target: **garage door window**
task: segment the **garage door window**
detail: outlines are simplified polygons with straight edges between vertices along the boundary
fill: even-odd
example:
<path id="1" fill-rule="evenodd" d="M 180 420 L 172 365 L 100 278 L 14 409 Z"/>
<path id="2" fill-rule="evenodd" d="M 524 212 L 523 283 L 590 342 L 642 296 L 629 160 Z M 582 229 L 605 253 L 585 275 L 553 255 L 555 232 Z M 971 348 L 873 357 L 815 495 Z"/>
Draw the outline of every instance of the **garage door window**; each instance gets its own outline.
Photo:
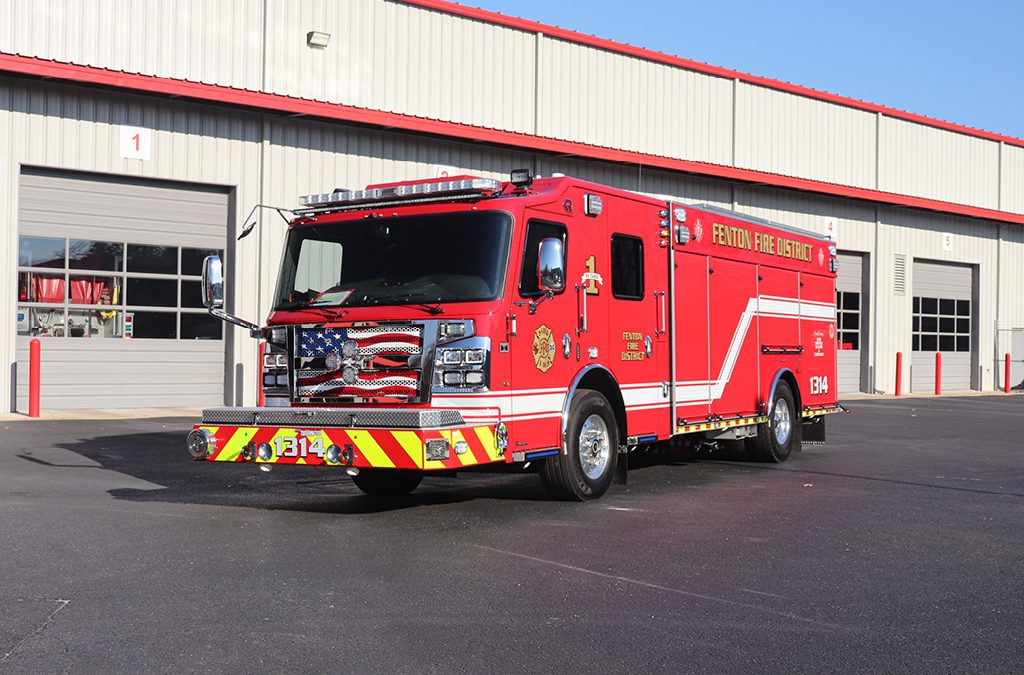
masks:
<path id="1" fill-rule="evenodd" d="M 223 255 L 219 250 L 62 238 L 21 236 L 19 240 L 17 325 L 19 335 L 49 337 L 167 339 L 185 340 L 222 338 L 222 323 L 205 312 L 200 301 L 201 262 L 208 255 Z"/>
<path id="2" fill-rule="evenodd" d="M 859 350 L 861 309 L 859 292 L 845 292 L 837 292 L 838 348 L 842 350 Z"/>
<path id="3" fill-rule="evenodd" d="M 933 352 L 969 352 L 971 348 L 970 344 L 971 326 L 971 302 L 967 300 L 959 300 L 928 297 L 913 297 L 912 346 L 914 351 Z"/>

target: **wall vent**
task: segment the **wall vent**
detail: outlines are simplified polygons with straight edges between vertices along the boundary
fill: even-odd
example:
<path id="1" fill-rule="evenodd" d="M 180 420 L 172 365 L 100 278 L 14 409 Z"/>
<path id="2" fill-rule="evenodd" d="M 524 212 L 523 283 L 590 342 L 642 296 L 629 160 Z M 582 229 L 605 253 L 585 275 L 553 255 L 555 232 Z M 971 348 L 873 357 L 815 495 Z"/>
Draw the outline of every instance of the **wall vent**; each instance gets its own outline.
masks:
<path id="1" fill-rule="evenodd" d="M 895 254 L 894 259 L 894 272 L 893 276 L 894 282 L 894 295 L 899 296 L 905 296 L 906 292 L 906 256 L 903 254 Z"/>

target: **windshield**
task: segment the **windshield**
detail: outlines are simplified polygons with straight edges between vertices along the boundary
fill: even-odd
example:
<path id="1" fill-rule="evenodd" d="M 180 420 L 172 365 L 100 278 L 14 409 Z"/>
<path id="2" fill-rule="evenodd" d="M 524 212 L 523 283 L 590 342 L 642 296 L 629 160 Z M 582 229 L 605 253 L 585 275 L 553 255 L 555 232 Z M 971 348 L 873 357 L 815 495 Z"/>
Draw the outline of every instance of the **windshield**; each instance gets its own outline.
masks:
<path id="1" fill-rule="evenodd" d="M 274 309 L 292 309 L 308 306 L 320 307 L 447 303 L 496 299 L 503 291 L 511 225 L 511 216 L 498 212 L 477 212 L 460 214 L 437 214 L 306 225 L 293 228 L 289 232 Z"/>

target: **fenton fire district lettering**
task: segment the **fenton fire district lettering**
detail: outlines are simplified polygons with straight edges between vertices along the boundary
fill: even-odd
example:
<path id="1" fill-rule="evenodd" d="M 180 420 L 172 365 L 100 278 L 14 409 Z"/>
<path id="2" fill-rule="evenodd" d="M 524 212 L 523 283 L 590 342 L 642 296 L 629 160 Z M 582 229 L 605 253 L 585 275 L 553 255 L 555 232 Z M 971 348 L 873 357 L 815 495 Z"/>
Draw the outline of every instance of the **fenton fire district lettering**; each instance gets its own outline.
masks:
<path id="1" fill-rule="evenodd" d="M 749 250 L 761 253 L 808 262 L 812 261 L 812 245 L 768 233 L 754 232 L 749 229 L 715 222 L 713 225 L 712 240 L 714 244 L 740 249 Z"/>

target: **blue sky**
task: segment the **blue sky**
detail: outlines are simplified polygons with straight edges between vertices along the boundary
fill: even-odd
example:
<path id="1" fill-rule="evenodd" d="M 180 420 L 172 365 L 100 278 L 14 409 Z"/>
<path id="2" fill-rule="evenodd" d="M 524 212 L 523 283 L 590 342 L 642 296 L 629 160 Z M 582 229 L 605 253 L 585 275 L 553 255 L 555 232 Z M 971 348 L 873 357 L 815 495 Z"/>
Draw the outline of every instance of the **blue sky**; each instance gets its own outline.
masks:
<path id="1" fill-rule="evenodd" d="M 583 2 L 548 0 L 464 0 L 468 4 L 757 75 L 761 75 L 1002 134 L 1024 138 L 1024 0 L 891 0 L 887 2 L 872 0 L 802 2 L 795 0 L 742 1 L 590 0 Z"/>

